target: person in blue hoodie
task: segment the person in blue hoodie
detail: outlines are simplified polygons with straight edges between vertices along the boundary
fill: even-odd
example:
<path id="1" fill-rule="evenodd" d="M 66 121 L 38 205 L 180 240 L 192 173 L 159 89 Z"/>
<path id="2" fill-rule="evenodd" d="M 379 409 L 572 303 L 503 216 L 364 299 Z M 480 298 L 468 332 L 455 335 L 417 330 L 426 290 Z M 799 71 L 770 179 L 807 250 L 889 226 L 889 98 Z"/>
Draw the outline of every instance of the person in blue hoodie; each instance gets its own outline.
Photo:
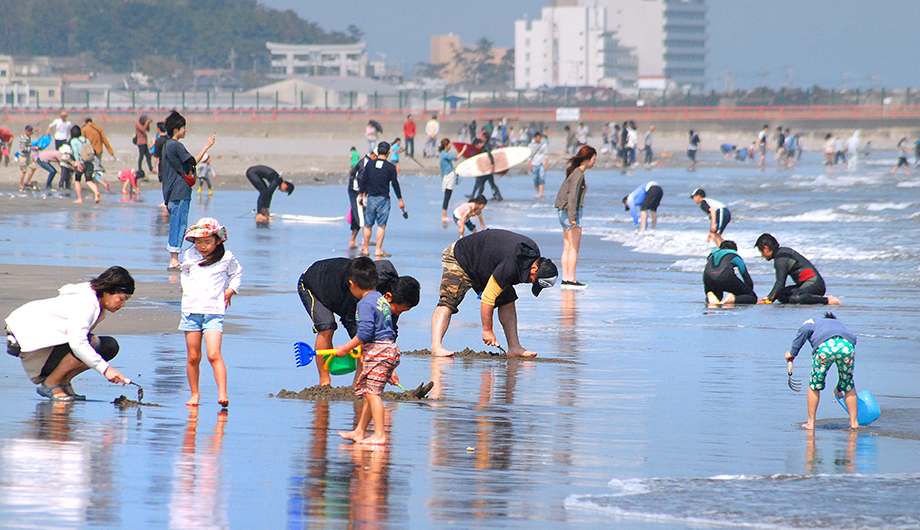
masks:
<path id="1" fill-rule="evenodd" d="M 719 248 L 711 251 L 707 259 L 703 274 L 703 282 L 707 300 L 710 305 L 743 304 L 756 304 L 758 300 L 753 288 L 753 283 L 742 257 L 738 254 L 736 243 L 730 240 L 723 240 Z M 738 276 L 733 270 L 737 268 Z"/>
<path id="2" fill-rule="evenodd" d="M 807 340 L 812 347 L 812 369 L 807 397 L 808 419 L 801 427 L 810 430 L 814 429 L 816 412 L 820 398 L 820 391 L 824 389 L 827 372 L 831 365 L 837 365 L 838 382 L 835 388 L 835 395 L 845 397 L 849 418 L 850 428 L 855 429 L 859 427 L 857 416 L 858 398 L 853 378 L 856 336 L 849 331 L 844 324 L 838 321 L 833 313 L 827 311 L 822 319 L 810 319 L 804 322 L 798 331 L 790 350 L 785 353 L 785 359 L 789 365 L 789 373 L 792 373 L 792 363 Z"/>

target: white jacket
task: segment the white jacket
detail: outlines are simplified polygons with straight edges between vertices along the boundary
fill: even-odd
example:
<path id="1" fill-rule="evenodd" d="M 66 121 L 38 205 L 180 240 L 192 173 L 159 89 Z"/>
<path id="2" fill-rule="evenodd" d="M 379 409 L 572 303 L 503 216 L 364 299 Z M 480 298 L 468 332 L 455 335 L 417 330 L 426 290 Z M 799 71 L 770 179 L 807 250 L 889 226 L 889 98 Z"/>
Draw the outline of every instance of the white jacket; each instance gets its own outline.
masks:
<path id="1" fill-rule="evenodd" d="M 109 365 L 89 343 L 88 336 L 92 329 L 105 318 L 97 296 L 89 282 L 77 284 L 68 284 L 59 289 L 59 296 L 52 298 L 30 302 L 13 311 L 5 321 L 8 330 L 14 335 L 23 353 L 64 344 L 68 344 L 76 357 L 89 367 L 103 375 Z"/>
<path id="2" fill-rule="evenodd" d="M 242 268 L 231 251 L 227 250 L 220 261 L 212 265 L 205 267 L 200 266 L 199 262 L 204 259 L 194 246 L 188 249 L 181 264 L 180 282 L 183 292 L 181 303 L 181 312 L 192 314 L 213 314 L 224 315 L 226 308 L 224 294 L 225 289 L 229 288 L 238 294 L 242 277 Z"/>

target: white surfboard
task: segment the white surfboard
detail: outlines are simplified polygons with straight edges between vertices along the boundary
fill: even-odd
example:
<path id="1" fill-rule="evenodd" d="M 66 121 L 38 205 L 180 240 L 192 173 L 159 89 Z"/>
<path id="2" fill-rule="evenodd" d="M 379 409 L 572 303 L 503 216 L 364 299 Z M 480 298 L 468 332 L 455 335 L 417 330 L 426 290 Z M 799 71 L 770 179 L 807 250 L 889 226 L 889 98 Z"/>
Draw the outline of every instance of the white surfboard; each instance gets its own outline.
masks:
<path id="1" fill-rule="evenodd" d="M 527 160 L 531 155 L 532 151 L 527 147 L 518 147 L 499 148 L 491 152 L 494 163 L 494 167 L 490 161 L 488 153 L 482 153 L 472 157 L 464 161 L 458 165 L 455 171 L 458 176 L 463 177 L 477 177 L 487 175 L 491 173 L 501 173 Z"/>
<path id="2" fill-rule="evenodd" d="M 332 223 L 344 221 L 345 216 L 329 217 L 314 216 L 304 215 L 284 214 L 280 216 L 282 220 L 287 221 L 309 223 Z"/>

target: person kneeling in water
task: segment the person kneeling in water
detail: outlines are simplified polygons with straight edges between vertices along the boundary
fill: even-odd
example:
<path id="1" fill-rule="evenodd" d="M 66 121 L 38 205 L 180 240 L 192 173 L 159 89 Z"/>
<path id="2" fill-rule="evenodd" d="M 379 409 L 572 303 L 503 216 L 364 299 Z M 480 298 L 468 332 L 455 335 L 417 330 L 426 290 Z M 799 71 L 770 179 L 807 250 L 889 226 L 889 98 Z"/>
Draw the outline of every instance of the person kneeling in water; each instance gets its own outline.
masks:
<path id="1" fill-rule="evenodd" d="M 704 289 L 709 305 L 753 304 L 757 303 L 757 298 L 753 288 L 753 282 L 741 257 L 738 253 L 736 243 L 730 240 L 724 240 L 718 249 L 712 250 L 708 256 L 703 275 Z M 737 267 L 740 278 L 733 271 Z"/>
<path id="2" fill-rule="evenodd" d="M 773 288 L 763 300 L 766 303 L 772 303 L 777 300 L 785 304 L 811 304 L 840 305 L 840 300 L 833 296 L 825 296 L 826 289 L 824 280 L 811 262 L 792 249 L 780 246 L 776 239 L 770 233 L 764 233 L 756 240 L 755 247 L 767 261 L 773 261 L 776 274 L 776 280 Z M 794 280 L 795 284 L 791 286 L 784 286 L 787 276 Z"/>

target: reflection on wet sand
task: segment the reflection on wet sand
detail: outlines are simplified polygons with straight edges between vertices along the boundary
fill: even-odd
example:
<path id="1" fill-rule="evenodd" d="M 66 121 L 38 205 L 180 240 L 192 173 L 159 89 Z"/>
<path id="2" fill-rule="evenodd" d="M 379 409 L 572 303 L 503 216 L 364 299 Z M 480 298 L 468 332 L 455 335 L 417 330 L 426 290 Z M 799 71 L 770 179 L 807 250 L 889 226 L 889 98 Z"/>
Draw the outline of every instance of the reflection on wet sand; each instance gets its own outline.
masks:
<path id="1" fill-rule="evenodd" d="M 837 447 L 834 451 L 835 455 L 832 461 L 824 462 L 820 456 L 818 445 L 819 439 L 815 431 L 807 431 L 806 436 L 806 449 L 804 467 L 807 474 L 838 473 L 842 471 L 849 473 L 858 473 L 868 474 L 877 472 L 875 459 L 876 453 L 875 439 L 868 433 L 850 429 L 847 434 L 846 443 L 843 448 Z M 823 442 L 825 447 L 835 441 L 829 436 Z"/>
<path id="2" fill-rule="evenodd" d="M 197 448 L 198 407 L 189 407 L 190 412 L 181 450 L 174 467 L 172 495 L 169 504 L 169 528 L 182 529 L 218 529 L 229 528 L 226 502 L 223 496 L 221 451 L 223 438 L 229 411 L 221 410 L 218 414 L 215 430 L 208 443 L 200 453 Z"/>

